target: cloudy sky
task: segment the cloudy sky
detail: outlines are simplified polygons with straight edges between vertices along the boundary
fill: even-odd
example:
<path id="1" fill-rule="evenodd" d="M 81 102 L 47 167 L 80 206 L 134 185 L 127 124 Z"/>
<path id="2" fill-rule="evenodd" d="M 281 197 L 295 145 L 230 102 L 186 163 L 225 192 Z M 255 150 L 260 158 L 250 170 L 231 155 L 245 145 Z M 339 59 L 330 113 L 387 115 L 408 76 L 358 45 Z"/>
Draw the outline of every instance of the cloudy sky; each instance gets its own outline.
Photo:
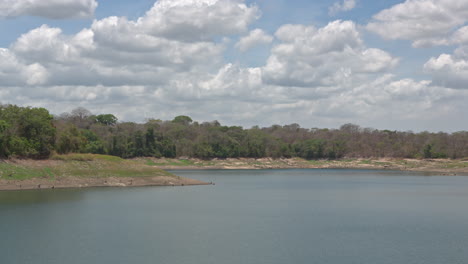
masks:
<path id="1" fill-rule="evenodd" d="M 468 0 L 338 0 L 157 0 L 0 0 L 0 103 L 46 107 L 56 115 L 80 106 L 97 113 L 113 113 L 122 121 L 142 122 L 147 118 L 171 119 L 177 115 L 188 115 L 199 121 L 219 120 L 222 124 L 245 126 L 299 123 L 303 128 L 322 127 L 336 128 L 347 122 L 380 129 L 446 131 L 468 130 Z"/>

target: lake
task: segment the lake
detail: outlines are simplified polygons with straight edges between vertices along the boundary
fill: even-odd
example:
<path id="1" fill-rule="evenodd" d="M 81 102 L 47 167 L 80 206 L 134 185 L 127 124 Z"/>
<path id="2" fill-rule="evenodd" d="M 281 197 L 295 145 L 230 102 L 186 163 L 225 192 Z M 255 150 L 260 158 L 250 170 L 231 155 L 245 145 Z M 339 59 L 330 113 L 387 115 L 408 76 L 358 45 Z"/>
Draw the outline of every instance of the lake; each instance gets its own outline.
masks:
<path id="1" fill-rule="evenodd" d="M 210 186 L 73 189 L 67 190 L 44 190 L 0 192 L 0 263 L 16 264 L 25 263 L 69 264 L 78 263 L 158 263 L 191 264 L 224 263 L 229 264 L 252 263 L 287 263 L 426 264 L 441 264 L 468 263 L 468 176 L 432 176 L 411 172 L 363 170 L 345 170 L 293 169 L 289 170 L 213 170 L 173 171 L 176 175 L 216 182 Z"/>

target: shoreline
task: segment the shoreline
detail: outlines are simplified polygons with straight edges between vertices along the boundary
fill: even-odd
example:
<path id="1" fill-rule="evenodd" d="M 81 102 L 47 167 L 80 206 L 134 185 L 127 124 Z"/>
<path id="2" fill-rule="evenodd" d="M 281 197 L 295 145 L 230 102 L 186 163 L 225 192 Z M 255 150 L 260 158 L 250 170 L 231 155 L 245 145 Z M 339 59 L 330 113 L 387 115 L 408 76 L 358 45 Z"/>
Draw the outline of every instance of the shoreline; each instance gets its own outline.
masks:
<path id="1" fill-rule="evenodd" d="M 152 186 L 176 186 L 209 185 L 214 184 L 193 179 L 185 178 L 175 175 L 164 170 L 227 170 L 292 169 L 351 169 L 390 170 L 427 173 L 429 175 L 452 176 L 468 176 L 468 159 L 455 160 L 443 159 L 428 159 L 424 160 L 410 159 L 352 159 L 330 160 L 306 160 L 298 158 L 279 159 L 265 158 L 258 159 L 252 158 L 235 158 L 204 160 L 188 158 L 171 159 L 161 158 L 138 158 L 126 160 L 111 156 L 99 155 L 91 155 L 71 154 L 60 156 L 56 159 L 42 160 L 24 160 L 16 159 L 0 161 L 0 191 L 15 190 L 26 190 L 97 187 L 129 187 Z"/>
<path id="2" fill-rule="evenodd" d="M 0 160 L 0 191 L 11 190 L 29 190 L 73 188 L 100 187 L 128 187 L 151 186 L 173 186 L 206 185 L 212 184 L 202 181 L 181 177 L 160 169 L 135 161 L 122 159 L 118 157 L 94 154 L 69 154 L 65 155 L 58 155 L 46 160 L 16 159 Z"/>
<path id="3" fill-rule="evenodd" d="M 358 170 L 386 170 L 390 171 L 413 172 L 419 172 L 424 173 L 435 174 L 439 176 L 468 176 L 468 172 L 455 172 L 439 170 L 421 170 L 415 169 L 407 170 L 395 168 L 386 168 L 352 167 L 278 167 L 272 168 L 264 167 L 266 168 L 248 167 L 200 167 L 178 166 L 167 166 L 163 167 L 157 167 L 168 171 L 177 170 L 183 171 L 186 170 L 277 170 L 300 169 L 306 169 L 329 170 L 335 169 L 337 170 L 341 169 Z"/>
<path id="4" fill-rule="evenodd" d="M 207 185 L 211 185 L 212 183 L 205 182 L 193 179 L 186 178 L 178 176 L 173 177 L 165 176 L 156 176 L 154 177 L 118 177 L 96 178 L 65 177 L 55 180 L 35 178 L 24 180 L 0 180 L 0 191 L 34 190 L 57 189 L 80 188 L 103 187 L 134 187 L 157 186 L 184 186 Z"/>
<path id="5" fill-rule="evenodd" d="M 228 159 L 222 160 L 216 159 L 207 161 L 196 159 L 154 159 L 150 161 L 146 159 L 149 166 L 152 162 L 155 167 L 165 170 L 244 170 L 267 169 L 357 169 L 388 170 L 405 171 L 435 173 L 445 176 L 455 176 L 459 175 L 468 176 L 468 160 L 454 160 L 442 159 L 438 160 L 430 159 L 423 160 L 411 159 L 354 159 L 332 160 L 313 160 L 309 161 L 297 158 L 283 159 L 278 159 L 264 158 L 260 159 L 246 158 Z"/>

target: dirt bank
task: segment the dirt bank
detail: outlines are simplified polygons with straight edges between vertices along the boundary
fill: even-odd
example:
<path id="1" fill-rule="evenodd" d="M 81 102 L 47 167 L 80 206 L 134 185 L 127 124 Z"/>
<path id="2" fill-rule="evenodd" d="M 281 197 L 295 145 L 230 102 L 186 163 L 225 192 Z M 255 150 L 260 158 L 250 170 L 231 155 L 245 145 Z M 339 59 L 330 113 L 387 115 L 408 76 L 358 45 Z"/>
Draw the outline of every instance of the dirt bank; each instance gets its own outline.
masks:
<path id="1" fill-rule="evenodd" d="M 432 159 L 358 159 L 324 160 L 306 160 L 298 158 L 278 159 L 266 158 L 256 159 L 252 158 L 220 159 L 205 160 L 195 159 L 166 159 L 144 158 L 138 158 L 137 161 L 162 169 L 169 170 L 177 169 L 181 170 L 186 169 L 276 169 L 309 168 L 332 169 L 340 168 L 347 169 L 374 169 L 397 170 L 408 171 L 435 172 L 444 175 L 468 175 L 468 160 Z"/>

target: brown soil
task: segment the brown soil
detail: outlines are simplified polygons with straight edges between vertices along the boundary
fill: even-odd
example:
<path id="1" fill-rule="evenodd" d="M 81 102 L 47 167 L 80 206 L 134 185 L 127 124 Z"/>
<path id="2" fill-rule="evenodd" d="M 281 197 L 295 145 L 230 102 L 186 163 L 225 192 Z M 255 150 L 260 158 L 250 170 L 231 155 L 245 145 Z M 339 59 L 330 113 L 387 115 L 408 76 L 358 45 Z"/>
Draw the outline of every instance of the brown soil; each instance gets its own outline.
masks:
<path id="1" fill-rule="evenodd" d="M 210 160 L 189 159 L 191 164 L 188 165 L 184 164 L 176 165 L 178 160 L 174 159 L 152 159 L 158 168 L 166 170 L 177 169 L 182 170 L 191 169 L 189 170 L 198 169 L 279 169 L 302 168 L 309 168 L 332 169 L 340 168 L 347 169 L 377 169 L 426 172 L 433 172 L 442 175 L 468 175 L 468 160 L 432 159 L 363 159 L 323 160 L 309 161 L 298 158 L 281 159 L 263 158 L 259 159 L 247 158 L 240 158 L 238 159 L 226 159 L 222 160 L 218 159 Z"/>

